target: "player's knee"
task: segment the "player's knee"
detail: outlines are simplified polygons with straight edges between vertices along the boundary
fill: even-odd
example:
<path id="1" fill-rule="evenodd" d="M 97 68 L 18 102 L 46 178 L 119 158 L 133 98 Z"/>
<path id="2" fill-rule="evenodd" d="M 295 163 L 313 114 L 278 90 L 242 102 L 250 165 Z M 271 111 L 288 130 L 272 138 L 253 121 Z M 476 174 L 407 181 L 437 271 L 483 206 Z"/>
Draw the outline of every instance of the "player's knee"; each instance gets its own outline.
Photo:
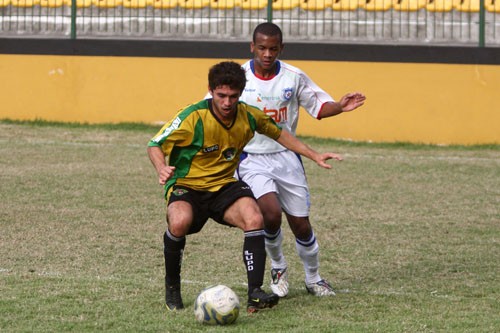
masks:
<path id="1" fill-rule="evenodd" d="M 244 218 L 244 229 L 247 230 L 254 230 L 263 229 L 264 227 L 264 221 L 263 216 L 259 213 L 255 213 L 249 215 Z"/>

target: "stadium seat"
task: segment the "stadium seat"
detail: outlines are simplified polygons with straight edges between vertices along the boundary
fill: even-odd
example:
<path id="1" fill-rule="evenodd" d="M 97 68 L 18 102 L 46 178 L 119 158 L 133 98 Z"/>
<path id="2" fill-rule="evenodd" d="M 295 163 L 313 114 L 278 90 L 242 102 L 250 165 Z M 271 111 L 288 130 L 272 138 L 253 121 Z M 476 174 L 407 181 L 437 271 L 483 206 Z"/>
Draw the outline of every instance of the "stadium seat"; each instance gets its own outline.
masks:
<path id="1" fill-rule="evenodd" d="M 64 0 L 40 0 L 40 5 L 41 7 L 45 7 L 54 8 L 61 7 L 66 4 Z"/>
<path id="2" fill-rule="evenodd" d="M 480 10 L 480 0 L 459 0 L 454 3 L 454 9 L 461 12 L 479 12 Z"/>
<path id="3" fill-rule="evenodd" d="M 0 7 L 5 7 L 10 5 L 11 1 L 12 0 L 0 0 Z"/>
<path id="4" fill-rule="evenodd" d="M 333 10 L 338 11 L 353 11 L 359 8 L 359 3 L 363 0 L 333 0 L 332 7 Z"/>
<path id="5" fill-rule="evenodd" d="M 359 7 L 364 9 L 368 11 L 386 11 L 392 8 L 392 0 L 366 0 L 366 3 L 365 1 L 361 2 Z"/>
<path id="6" fill-rule="evenodd" d="M 453 10 L 455 0 L 429 0 L 426 6 L 426 10 L 432 12 L 448 12 L 452 10 Z"/>
<path id="7" fill-rule="evenodd" d="M 254 10 L 263 9 L 267 7 L 267 0 L 241 0 L 240 4 L 243 9 L 247 9 Z"/>
<path id="8" fill-rule="evenodd" d="M 223 10 L 228 9 L 232 9 L 235 7 L 239 6 L 240 1 L 238 0 L 210 0 L 210 7 L 214 9 L 218 9 Z"/>
<path id="9" fill-rule="evenodd" d="M 318 11 L 322 11 L 326 9 L 327 8 L 331 8 L 332 6 L 333 0 L 301 0 L 300 2 L 300 6 L 303 10 Z"/>
<path id="10" fill-rule="evenodd" d="M 417 11 L 426 7 L 427 3 L 427 0 L 393 0 L 392 7 L 397 11 L 409 12 L 413 11 Z"/>
<path id="11" fill-rule="evenodd" d="M 123 1 L 124 0 L 92 0 L 92 4 L 97 7 L 102 8 L 112 8 L 117 7 L 122 5 Z"/>
<path id="12" fill-rule="evenodd" d="M 493 13 L 500 13 L 500 0 L 486 0 L 485 3 L 486 10 Z"/>
<path id="13" fill-rule="evenodd" d="M 77 8 L 87 8 L 91 6 L 93 0 L 76 0 L 76 4 Z M 65 4 L 67 7 L 71 7 L 72 5 L 72 0 L 63 0 Z"/>
<path id="14" fill-rule="evenodd" d="M 13 6 L 18 7 L 22 7 L 26 8 L 31 7 L 38 5 L 40 1 L 38 0 L 11 0 L 12 7 Z"/>
<path id="15" fill-rule="evenodd" d="M 127 8 L 138 9 L 142 9 L 146 8 L 149 4 L 149 1 L 147 0 L 122 0 L 123 2 L 123 7 Z"/>
<path id="16" fill-rule="evenodd" d="M 273 10 L 289 10 L 300 6 L 300 0 L 272 0 L 272 6 Z"/>
<path id="17" fill-rule="evenodd" d="M 187 9 L 199 9 L 207 7 L 211 6 L 210 5 L 210 0 L 179 0 L 178 3 L 180 7 Z"/>
<path id="18" fill-rule="evenodd" d="M 149 4 L 155 8 L 156 9 L 169 9 L 174 8 L 178 6 L 178 0 L 150 0 Z"/>

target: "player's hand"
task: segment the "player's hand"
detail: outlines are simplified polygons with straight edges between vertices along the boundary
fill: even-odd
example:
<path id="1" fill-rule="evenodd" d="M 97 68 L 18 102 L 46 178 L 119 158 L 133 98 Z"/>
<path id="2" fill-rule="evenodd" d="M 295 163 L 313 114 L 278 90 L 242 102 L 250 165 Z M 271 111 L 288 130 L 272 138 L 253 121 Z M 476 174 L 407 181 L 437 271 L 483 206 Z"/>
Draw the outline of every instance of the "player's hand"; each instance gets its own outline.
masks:
<path id="1" fill-rule="evenodd" d="M 319 154 L 318 158 L 316 161 L 317 164 L 322 167 L 327 169 L 331 169 L 333 167 L 329 164 L 325 162 L 328 160 L 333 159 L 338 161 L 342 161 L 343 159 L 341 155 L 333 153 L 321 153 L 323 154 Z"/>
<path id="2" fill-rule="evenodd" d="M 171 166 L 166 166 L 162 168 L 161 168 L 159 172 L 159 184 L 161 185 L 165 185 L 168 180 L 173 176 L 175 169 L 175 167 Z"/>
<path id="3" fill-rule="evenodd" d="M 339 102 L 339 103 L 342 108 L 342 112 L 348 112 L 353 110 L 363 105 L 365 100 L 366 100 L 366 96 L 361 93 L 357 92 L 353 92 L 355 93 L 349 93 L 343 96 Z"/>

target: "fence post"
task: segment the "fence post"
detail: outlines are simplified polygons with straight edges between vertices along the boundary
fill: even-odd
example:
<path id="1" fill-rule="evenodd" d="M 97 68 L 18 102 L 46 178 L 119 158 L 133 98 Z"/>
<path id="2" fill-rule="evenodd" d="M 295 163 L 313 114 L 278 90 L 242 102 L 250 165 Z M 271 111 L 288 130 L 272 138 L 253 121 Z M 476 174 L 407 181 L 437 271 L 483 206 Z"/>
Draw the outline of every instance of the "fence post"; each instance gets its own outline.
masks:
<path id="1" fill-rule="evenodd" d="M 267 20 L 268 22 L 272 22 L 273 16 L 273 11 L 272 6 L 273 0 L 268 0 L 267 5 Z"/>
<path id="2" fill-rule="evenodd" d="M 76 39 L 76 22 L 77 4 L 77 0 L 72 0 L 71 3 L 71 39 Z"/>
<path id="3" fill-rule="evenodd" d="M 485 45 L 485 0 L 480 0 L 479 27 L 479 47 L 484 47 Z"/>

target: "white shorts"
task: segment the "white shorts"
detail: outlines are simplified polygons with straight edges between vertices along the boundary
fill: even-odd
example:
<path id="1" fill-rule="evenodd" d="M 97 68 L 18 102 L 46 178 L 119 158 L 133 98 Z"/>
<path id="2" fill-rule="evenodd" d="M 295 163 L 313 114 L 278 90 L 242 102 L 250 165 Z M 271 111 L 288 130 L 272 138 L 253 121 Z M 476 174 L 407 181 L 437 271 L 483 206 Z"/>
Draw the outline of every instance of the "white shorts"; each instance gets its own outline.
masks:
<path id="1" fill-rule="evenodd" d="M 309 216 L 310 204 L 310 195 L 305 174 L 304 168 L 300 159 L 294 152 L 286 150 L 282 152 L 267 154 L 254 154 L 248 153 L 245 159 L 243 156 L 237 171 L 237 177 L 249 185 L 257 199 L 266 194 L 272 192 L 276 192 L 282 208 L 288 214 L 299 217 L 304 217 Z"/>

